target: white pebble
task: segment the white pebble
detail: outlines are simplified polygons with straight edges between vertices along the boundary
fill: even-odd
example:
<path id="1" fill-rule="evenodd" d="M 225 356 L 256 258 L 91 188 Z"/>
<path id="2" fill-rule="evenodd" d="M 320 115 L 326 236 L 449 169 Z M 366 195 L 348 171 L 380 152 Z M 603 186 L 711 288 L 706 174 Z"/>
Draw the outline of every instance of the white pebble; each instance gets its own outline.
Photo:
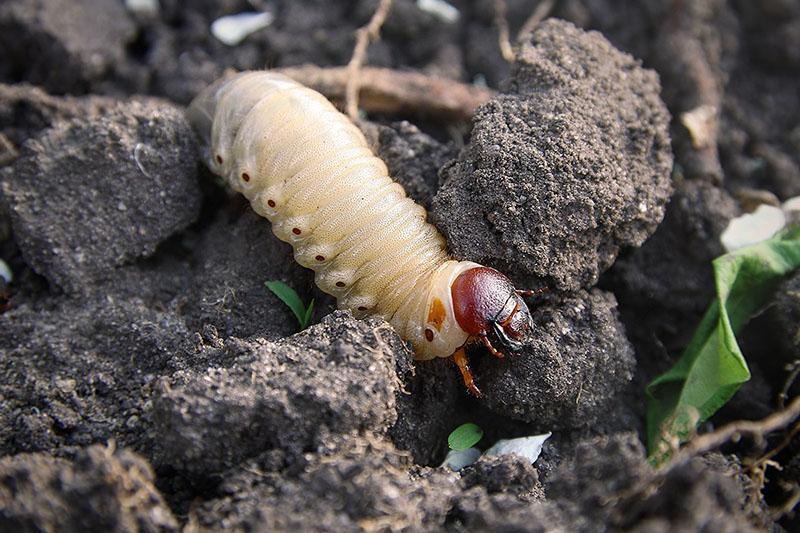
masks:
<path id="1" fill-rule="evenodd" d="M 158 14 L 160 7 L 158 0 L 125 0 L 125 5 L 128 10 L 129 11 L 136 14 L 147 15 L 152 16 Z"/>
<path id="2" fill-rule="evenodd" d="M 534 463 L 538 458 L 545 442 L 551 435 L 550 431 L 546 434 L 519 438 L 511 439 L 501 439 L 485 452 L 485 456 L 515 454 L 523 457 Z"/>
<path id="3" fill-rule="evenodd" d="M 785 201 L 781 206 L 787 219 L 787 225 L 800 224 L 800 196 L 796 196 Z"/>
<path id="4" fill-rule="evenodd" d="M 11 270 L 7 263 L 0 258 L 0 276 L 6 283 L 10 283 L 13 279 L 13 275 Z"/>
<path id="5" fill-rule="evenodd" d="M 707 105 L 702 105 L 692 110 L 682 113 L 680 117 L 681 123 L 686 127 L 690 134 L 694 149 L 702 149 L 710 146 L 714 144 L 716 139 L 718 128 L 718 110 L 715 106 Z"/>
<path id="6" fill-rule="evenodd" d="M 786 214 L 794 212 L 800 211 L 800 196 L 796 196 L 787 200 L 783 203 L 781 207 Z"/>
<path id="7" fill-rule="evenodd" d="M 786 216 L 782 208 L 761 204 L 754 212 L 732 219 L 720 237 L 720 241 L 725 249 L 730 252 L 761 242 L 773 236 L 786 225 Z"/>
<path id="8" fill-rule="evenodd" d="M 417 6 L 420 10 L 428 12 L 438 17 L 442 20 L 448 23 L 454 23 L 459 19 L 460 13 L 458 9 L 444 0 L 417 0 Z"/>
<path id="9" fill-rule="evenodd" d="M 273 13 L 265 12 L 245 12 L 222 17 L 214 21 L 211 25 L 211 32 L 214 37 L 223 43 L 229 46 L 235 46 L 242 42 L 246 37 L 253 33 L 270 25 L 274 19 Z"/>
<path id="10" fill-rule="evenodd" d="M 488 88 L 488 83 L 485 75 L 481 73 L 476 73 L 472 80 L 472 84 L 477 87 L 482 88 Z"/>
<path id="11" fill-rule="evenodd" d="M 458 471 L 476 462 L 481 454 L 479 449 L 473 447 L 463 450 L 451 450 L 447 455 L 441 467 L 447 466 L 454 471 Z"/>

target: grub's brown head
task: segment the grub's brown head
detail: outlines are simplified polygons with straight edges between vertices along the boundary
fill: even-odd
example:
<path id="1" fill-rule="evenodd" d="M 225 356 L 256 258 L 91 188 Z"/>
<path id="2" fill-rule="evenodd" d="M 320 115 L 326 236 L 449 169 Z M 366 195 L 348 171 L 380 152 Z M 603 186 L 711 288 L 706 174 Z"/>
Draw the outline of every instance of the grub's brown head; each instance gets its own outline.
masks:
<path id="1" fill-rule="evenodd" d="M 460 327 L 472 337 L 487 337 L 499 350 L 519 351 L 532 325 L 529 309 L 509 279 L 498 271 L 488 267 L 477 267 L 465 271 L 456 278 L 451 287 L 451 291 L 455 317 Z"/>

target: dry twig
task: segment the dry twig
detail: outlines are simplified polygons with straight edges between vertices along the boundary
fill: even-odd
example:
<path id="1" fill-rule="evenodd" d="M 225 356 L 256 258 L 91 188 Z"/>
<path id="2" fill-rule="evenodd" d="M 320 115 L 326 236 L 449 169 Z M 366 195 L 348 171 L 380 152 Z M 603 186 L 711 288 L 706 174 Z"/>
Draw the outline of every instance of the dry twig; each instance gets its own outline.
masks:
<path id="1" fill-rule="evenodd" d="M 10 163 L 16 159 L 20 155 L 13 143 L 4 134 L 0 133 L 0 167 Z"/>
<path id="2" fill-rule="evenodd" d="M 465 121 L 471 118 L 476 108 L 495 96 L 494 91 L 473 86 L 444 78 L 433 77 L 414 72 L 397 71 L 391 69 L 366 67 L 360 70 L 360 105 L 369 112 L 384 113 L 408 113 L 456 121 Z M 330 99 L 341 101 L 345 99 L 349 75 L 349 67 L 320 68 L 313 65 L 283 68 L 275 70 L 321 93 Z"/>
<path id="3" fill-rule="evenodd" d="M 501 53 L 504 59 L 508 62 L 514 61 L 515 57 L 514 47 L 511 42 L 509 29 L 507 19 L 507 8 L 505 0 L 494 0 L 494 8 L 495 24 L 498 30 L 498 41 Z M 536 28 L 551 12 L 555 4 L 555 0 L 541 0 L 520 29 L 515 40 L 517 46 L 525 42 Z"/>
<path id="4" fill-rule="evenodd" d="M 782 466 L 772 459 L 790 444 L 800 430 L 800 422 L 796 422 L 780 443 L 759 458 L 747 464 L 747 471 L 751 480 L 751 489 L 747 495 L 754 507 L 757 506 L 759 501 L 763 498 L 762 494 L 767 481 L 767 469 L 770 467 L 780 470 Z M 798 488 L 795 483 L 792 488 L 792 494 L 783 505 L 776 509 L 770 511 L 773 520 L 777 520 L 782 516 L 789 513 L 797 503 Z"/>
<path id="5" fill-rule="evenodd" d="M 549 16 L 555 4 L 555 0 L 541 0 L 524 24 L 518 33 L 516 40 L 518 45 L 519 45 L 528 40 L 530 36 L 543 20 Z"/>
<path id="6" fill-rule="evenodd" d="M 797 434 L 800 433 L 800 423 L 796 423 L 789 432 L 779 444 L 754 462 L 750 467 L 752 469 L 760 468 L 770 462 L 772 458 L 789 445 Z"/>
<path id="7" fill-rule="evenodd" d="M 779 407 L 783 408 L 788 397 L 789 391 L 800 373 L 800 360 L 796 360 L 786 366 L 786 370 L 790 372 L 779 395 L 778 399 Z"/>
<path id="8" fill-rule="evenodd" d="M 510 33 L 507 20 L 507 8 L 505 0 L 494 0 L 494 21 L 498 31 L 498 42 L 502 57 L 508 62 L 513 62 L 515 54 L 510 39 Z"/>
<path id="9" fill-rule="evenodd" d="M 793 512 L 794 508 L 800 503 L 800 486 L 793 484 L 789 488 L 792 490 L 791 494 L 783 504 L 776 508 L 770 510 L 770 518 L 775 521 L 779 520 L 780 518 Z"/>
<path id="10" fill-rule="evenodd" d="M 615 495 L 608 501 L 619 500 L 632 501 L 653 490 L 661 484 L 671 472 L 684 465 L 697 456 L 715 449 L 728 442 L 738 440 L 741 436 L 746 434 L 762 439 L 768 434 L 786 427 L 800 417 L 800 397 L 796 397 L 787 408 L 776 412 L 761 420 L 755 421 L 749 421 L 743 420 L 730 423 L 712 432 L 696 437 L 674 455 L 670 462 L 639 483 L 629 489 Z M 771 453 L 764 457 L 765 462 L 775 454 Z M 795 433 L 795 427 L 791 433 Z"/>
<path id="11" fill-rule="evenodd" d="M 359 89 L 361 84 L 360 75 L 360 70 L 366 58 L 366 53 L 369 42 L 378 39 L 380 30 L 387 17 L 392 4 L 392 0 L 380 0 L 380 3 L 367 25 L 360 28 L 356 33 L 356 44 L 350 61 L 347 66 L 347 79 L 345 100 L 347 114 L 353 120 L 357 120 Z"/>
<path id="12" fill-rule="evenodd" d="M 800 397 L 796 397 L 787 408 L 776 412 L 761 420 L 755 421 L 742 420 L 730 423 L 712 432 L 698 436 L 681 449 L 661 471 L 668 471 L 679 465 L 684 464 L 694 457 L 714 449 L 732 440 L 737 440 L 744 434 L 760 438 L 774 431 L 785 428 L 800 416 Z"/>

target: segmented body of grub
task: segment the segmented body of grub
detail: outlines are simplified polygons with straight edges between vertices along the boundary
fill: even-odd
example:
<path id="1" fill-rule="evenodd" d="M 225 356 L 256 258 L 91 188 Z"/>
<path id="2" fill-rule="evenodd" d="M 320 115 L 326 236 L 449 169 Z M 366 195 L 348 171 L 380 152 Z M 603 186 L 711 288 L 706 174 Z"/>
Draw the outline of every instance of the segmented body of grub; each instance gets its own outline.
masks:
<path id="1" fill-rule="evenodd" d="M 494 355 L 504 355 L 491 342 L 515 351 L 531 326 L 528 308 L 509 280 L 497 271 L 472 262 L 452 260 L 445 251 L 446 242 L 434 226 L 426 222 L 426 210 L 407 197 L 401 185 L 390 179 L 386 165 L 373 154 L 360 130 L 320 94 L 276 73 L 254 71 L 217 81 L 202 92 L 189 106 L 188 117 L 203 141 L 208 168 L 226 179 L 232 188 L 246 196 L 256 212 L 269 220 L 276 237 L 292 245 L 296 262 L 315 271 L 315 281 L 322 290 L 336 297 L 340 308 L 350 309 L 356 316 L 380 315 L 389 321 L 402 338 L 412 343 L 417 360 L 454 356 L 470 391 L 478 395 L 462 349 L 469 340 L 481 340 Z"/>

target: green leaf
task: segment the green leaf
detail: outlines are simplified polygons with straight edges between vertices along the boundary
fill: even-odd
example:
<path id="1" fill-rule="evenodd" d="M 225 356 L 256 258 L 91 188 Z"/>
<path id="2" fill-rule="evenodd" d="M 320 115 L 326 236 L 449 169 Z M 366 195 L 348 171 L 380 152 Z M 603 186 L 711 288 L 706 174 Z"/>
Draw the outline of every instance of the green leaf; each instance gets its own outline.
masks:
<path id="1" fill-rule="evenodd" d="M 311 321 L 314 305 L 314 298 L 310 302 L 308 307 L 305 312 L 304 317 L 300 324 L 301 329 L 305 329 Z"/>
<path id="2" fill-rule="evenodd" d="M 454 430 L 448 437 L 448 445 L 450 449 L 458 451 L 467 449 L 473 446 L 479 442 L 483 435 L 483 431 L 480 427 L 473 423 L 465 423 Z"/>
<path id="3" fill-rule="evenodd" d="M 730 399 L 742 384 L 750 379 L 750 373 L 735 336 L 742 327 L 769 299 L 781 278 L 800 266 L 800 228 L 790 228 L 768 240 L 717 258 L 712 262 L 715 278 L 716 298 L 706 312 L 692 339 L 679 360 L 670 370 L 653 380 L 647 387 L 648 403 L 647 422 L 648 444 L 651 462 L 659 464 L 667 460 L 678 443 L 687 441 L 693 435 L 698 423 L 706 420 Z"/>
<path id="4" fill-rule="evenodd" d="M 300 330 L 305 329 L 310 321 L 313 307 L 313 299 L 307 310 L 301 299 L 294 289 L 283 282 L 279 281 L 267 281 L 265 284 L 267 288 L 289 307 L 295 316 L 300 326 Z"/>

